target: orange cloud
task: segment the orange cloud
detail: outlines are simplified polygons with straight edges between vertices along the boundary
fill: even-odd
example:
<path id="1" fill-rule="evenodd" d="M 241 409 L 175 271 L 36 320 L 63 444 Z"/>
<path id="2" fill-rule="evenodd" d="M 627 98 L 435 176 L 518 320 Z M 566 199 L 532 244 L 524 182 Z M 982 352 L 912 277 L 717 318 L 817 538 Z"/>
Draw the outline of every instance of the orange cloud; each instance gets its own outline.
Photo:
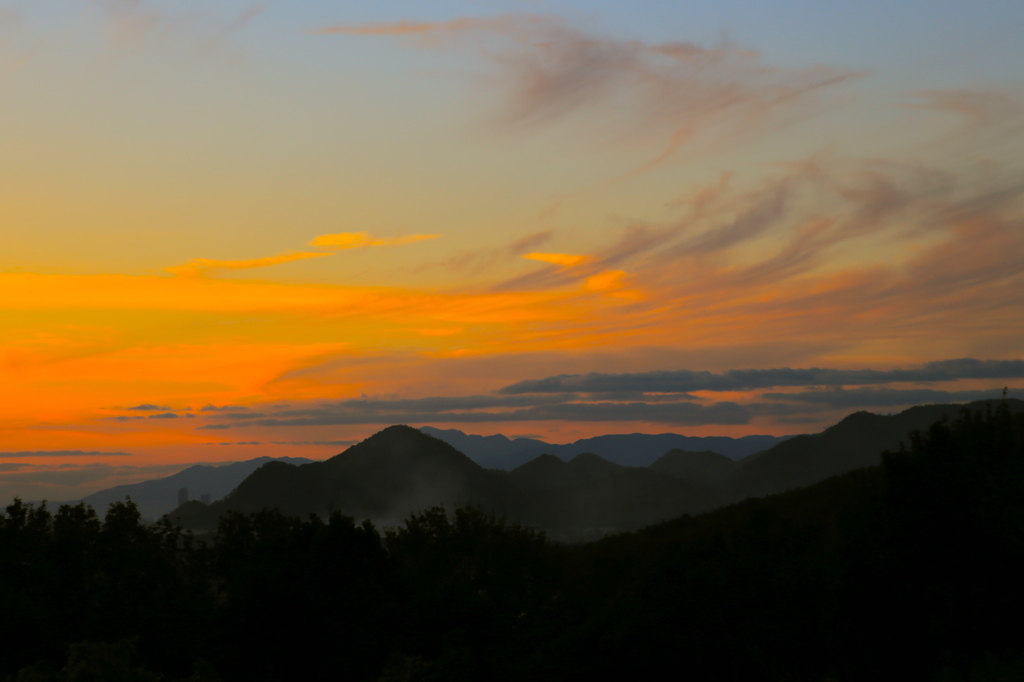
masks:
<path id="1" fill-rule="evenodd" d="M 527 259 L 540 261 L 562 266 L 567 268 L 579 265 L 589 261 L 591 257 L 584 255 L 563 254 L 555 253 L 532 253 L 522 256 Z"/>
<path id="2" fill-rule="evenodd" d="M 196 277 L 221 271 L 238 270 L 266 267 L 311 258 L 326 256 L 332 254 L 319 252 L 289 252 L 275 256 L 245 260 L 225 260 L 201 258 L 193 259 L 183 264 L 164 268 L 165 271 L 179 276 Z"/>
<path id="3" fill-rule="evenodd" d="M 314 238 L 309 244 L 313 246 L 329 247 L 341 250 L 374 246 L 392 246 L 408 244 L 437 238 L 441 235 L 423 234 L 389 238 L 381 238 L 373 237 L 367 232 L 345 232 L 343 233 L 325 234 Z"/>

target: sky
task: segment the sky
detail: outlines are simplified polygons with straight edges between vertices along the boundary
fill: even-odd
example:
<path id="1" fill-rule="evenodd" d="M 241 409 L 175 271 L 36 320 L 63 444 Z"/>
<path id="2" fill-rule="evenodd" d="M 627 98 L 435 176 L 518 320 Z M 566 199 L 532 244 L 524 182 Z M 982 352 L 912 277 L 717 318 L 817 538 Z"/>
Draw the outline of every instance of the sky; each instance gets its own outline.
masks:
<path id="1" fill-rule="evenodd" d="M 1024 4 L 1001 0 L 855 1 L 507 0 L 374 1 L 0 0 L 0 498 L 72 500 L 99 489 L 169 474 L 191 464 L 287 455 L 324 459 L 394 422 L 565 442 L 606 433 L 783 434 L 817 432 L 853 411 L 895 412 L 916 404 L 1024 395 L 1024 42 Z"/>

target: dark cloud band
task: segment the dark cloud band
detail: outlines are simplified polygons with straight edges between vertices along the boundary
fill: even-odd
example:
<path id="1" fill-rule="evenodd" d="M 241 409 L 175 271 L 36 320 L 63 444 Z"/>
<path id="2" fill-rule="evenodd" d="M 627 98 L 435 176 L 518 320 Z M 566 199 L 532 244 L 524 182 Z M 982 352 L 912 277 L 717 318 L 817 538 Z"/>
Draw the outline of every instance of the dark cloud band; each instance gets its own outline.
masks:
<path id="1" fill-rule="evenodd" d="M 792 368 L 732 370 L 719 373 L 685 370 L 614 374 L 591 373 L 582 375 L 559 375 L 536 380 L 521 381 L 501 388 L 498 392 L 503 395 L 573 393 L 607 393 L 625 391 L 660 393 L 685 393 L 695 391 L 742 391 L 794 386 L 855 386 L 910 382 L 933 382 L 963 379 L 1007 379 L 1024 377 L 1024 360 L 980 360 L 967 358 L 932 362 L 917 368 L 889 370 L 846 370 L 822 368 L 796 369 Z"/>

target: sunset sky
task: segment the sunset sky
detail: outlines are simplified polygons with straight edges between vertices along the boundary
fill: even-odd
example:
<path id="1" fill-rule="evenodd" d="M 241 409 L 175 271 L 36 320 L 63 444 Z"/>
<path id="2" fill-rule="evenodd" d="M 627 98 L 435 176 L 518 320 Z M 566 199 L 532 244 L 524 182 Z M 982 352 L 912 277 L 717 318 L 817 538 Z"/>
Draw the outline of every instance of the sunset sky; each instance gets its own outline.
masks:
<path id="1" fill-rule="evenodd" d="M 568 442 L 602 433 L 785 434 L 818 431 L 856 409 L 891 412 L 916 404 L 1024 394 L 1024 3 L 1001 0 L 625 2 L 568 0 L 470 1 L 0 0 L 0 498 L 67 500 L 120 483 L 167 475 L 191 464 L 287 455 L 324 459 L 393 422 Z"/>

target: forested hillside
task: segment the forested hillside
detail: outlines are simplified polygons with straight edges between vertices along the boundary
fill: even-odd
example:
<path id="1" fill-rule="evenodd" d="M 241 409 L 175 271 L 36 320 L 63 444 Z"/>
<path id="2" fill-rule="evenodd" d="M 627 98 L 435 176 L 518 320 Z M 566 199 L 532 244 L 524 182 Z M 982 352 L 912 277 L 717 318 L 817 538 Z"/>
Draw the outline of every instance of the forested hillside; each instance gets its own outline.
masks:
<path id="1" fill-rule="evenodd" d="M 576 547 L 552 544 L 539 532 L 504 522 L 474 508 L 427 509 L 385 533 L 344 516 L 294 518 L 275 511 L 225 513 L 209 542 L 198 541 L 167 523 L 146 527 L 131 504 L 114 504 L 103 522 L 85 506 L 64 506 L 55 512 L 15 501 L 0 518 L 0 642 L 0 674 L 12 680 L 524 680 L 646 679 L 670 673 L 695 680 L 1018 680 L 1024 673 L 1024 647 L 1014 624 L 1024 605 L 1024 417 L 999 405 L 938 423 L 909 438 L 909 447 L 885 454 L 882 463 L 785 494 L 749 500 L 698 516 L 688 516 Z"/>

